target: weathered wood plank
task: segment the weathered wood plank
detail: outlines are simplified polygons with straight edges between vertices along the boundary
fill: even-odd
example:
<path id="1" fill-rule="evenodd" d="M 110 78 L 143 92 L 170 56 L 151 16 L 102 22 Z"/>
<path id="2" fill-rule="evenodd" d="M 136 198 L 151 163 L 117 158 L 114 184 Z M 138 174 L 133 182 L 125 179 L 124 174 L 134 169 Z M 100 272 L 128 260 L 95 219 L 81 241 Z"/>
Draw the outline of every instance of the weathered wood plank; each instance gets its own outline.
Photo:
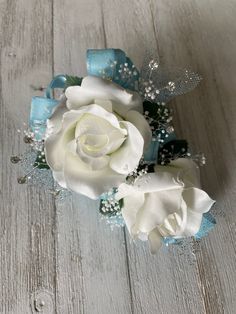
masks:
<path id="1" fill-rule="evenodd" d="M 236 83 L 235 70 L 235 62 L 236 44 L 234 39 L 236 34 L 236 25 L 234 19 L 236 12 L 236 1 L 223 2 L 214 0 L 208 1 L 181 1 L 175 2 L 168 0 L 166 1 L 153 1 L 153 11 L 155 15 L 161 54 L 166 62 L 183 66 L 187 65 L 203 75 L 204 80 L 194 92 L 188 95 L 177 98 L 173 105 L 175 108 L 179 134 L 187 138 L 196 150 L 203 150 L 207 157 L 207 165 L 202 172 L 202 180 L 204 188 L 217 200 L 215 212 L 218 217 L 218 225 L 208 238 L 204 239 L 196 253 L 202 292 L 207 313 L 234 313 L 236 304 L 235 269 L 236 262 L 235 245 L 235 226 L 236 216 L 234 208 L 235 200 L 236 171 L 235 162 L 235 144 L 236 134 L 234 126 L 236 117 L 235 102 L 235 91 L 233 87 Z"/>
<path id="2" fill-rule="evenodd" d="M 122 229 L 116 229 L 112 232 L 109 226 L 99 219 L 97 203 L 80 196 L 73 196 L 73 205 L 63 204 L 57 204 L 58 237 L 57 246 L 57 289 L 58 313 L 131 313 L 131 298 L 127 265 L 126 248 L 124 244 L 124 234 Z M 65 1 L 60 0 L 54 4 L 54 65 L 55 73 L 67 73 L 81 75 L 86 75 L 86 48 L 106 48 L 106 36 L 104 28 L 102 6 L 101 1 L 68 1 L 65 9 Z"/>
<path id="3" fill-rule="evenodd" d="M 30 85 L 45 85 L 51 76 L 52 70 L 51 35 L 52 25 L 51 16 L 52 8 L 50 2 L 37 0 L 27 1 L 20 0 L 0 1 L 0 43 L 1 51 L 0 68 L 1 74 L 0 78 L 1 128 L 1 165 L 3 166 L 1 178 L 0 227 L 0 313 L 35 313 L 37 308 L 43 313 L 54 313 L 55 309 L 54 288 L 55 273 L 54 268 L 54 206 L 50 195 L 37 188 L 17 185 L 16 179 L 20 174 L 18 167 L 10 164 L 10 155 L 20 152 L 24 152 L 25 148 L 22 138 L 17 132 L 17 128 L 23 128 L 23 122 L 28 120 L 29 107 L 31 98 L 34 92 Z M 41 300 L 46 303 L 41 308 L 39 294 L 41 294 Z"/>

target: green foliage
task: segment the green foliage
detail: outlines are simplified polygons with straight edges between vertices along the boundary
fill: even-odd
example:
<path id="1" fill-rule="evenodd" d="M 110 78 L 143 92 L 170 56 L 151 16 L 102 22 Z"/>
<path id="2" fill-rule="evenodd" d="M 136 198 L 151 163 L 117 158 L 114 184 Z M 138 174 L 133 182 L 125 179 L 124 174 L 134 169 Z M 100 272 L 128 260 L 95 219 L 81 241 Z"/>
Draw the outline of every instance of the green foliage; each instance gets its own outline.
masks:
<path id="1" fill-rule="evenodd" d="M 45 160 L 44 158 L 46 157 L 42 157 L 41 153 L 39 152 L 34 163 L 34 167 L 37 167 L 39 169 L 50 169 L 50 168 L 47 163 L 47 162 L 43 160 Z"/>
<path id="2" fill-rule="evenodd" d="M 154 130 L 158 130 L 159 129 L 166 125 L 168 125 L 172 119 L 171 110 L 163 103 L 153 103 L 148 101 L 144 101 L 143 105 L 143 109 L 148 121 L 150 126 L 153 127 Z"/>
<path id="3" fill-rule="evenodd" d="M 174 140 L 169 142 L 168 142 L 161 147 L 158 153 L 158 164 L 165 165 L 169 164 L 171 161 L 180 158 L 184 158 L 188 156 L 188 144 L 186 140 Z"/>
<path id="4" fill-rule="evenodd" d="M 66 84 L 65 88 L 69 87 L 70 86 L 81 86 L 81 85 L 83 78 L 75 76 L 66 75 Z"/>

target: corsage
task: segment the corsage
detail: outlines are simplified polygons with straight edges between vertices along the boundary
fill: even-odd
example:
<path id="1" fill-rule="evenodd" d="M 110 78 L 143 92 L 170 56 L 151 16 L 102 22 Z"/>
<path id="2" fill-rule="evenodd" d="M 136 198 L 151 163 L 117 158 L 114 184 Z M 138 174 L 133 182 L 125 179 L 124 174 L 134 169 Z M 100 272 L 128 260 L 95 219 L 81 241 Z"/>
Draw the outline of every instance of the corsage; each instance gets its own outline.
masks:
<path id="1" fill-rule="evenodd" d="M 11 156 L 12 163 L 20 163 L 25 171 L 24 175 L 18 178 L 19 183 L 34 183 L 43 185 L 58 198 L 66 199 L 68 193 L 80 193 L 92 199 L 100 199 L 99 213 L 111 224 L 126 226 L 132 238 L 149 242 L 152 253 L 156 252 L 162 244 L 178 243 L 186 237 L 203 238 L 215 224 L 215 219 L 209 212 L 214 202 L 201 188 L 199 174 L 199 165 L 206 163 L 203 154 L 192 154 L 186 140 L 177 139 L 172 124 L 172 112 L 168 104 L 169 100 L 194 88 L 200 80 L 199 75 L 187 70 L 177 71 L 173 80 L 164 74 L 158 62 L 153 59 L 148 60 L 139 71 L 122 50 L 117 49 L 87 50 L 87 67 L 88 75 L 84 77 L 61 75 L 56 76 L 46 89 L 44 97 L 32 97 L 29 127 L 24 133 L 24 141 L 30 145 L 30 149 L 22 156 Z M 53 89 L 62 89 L 59 99 L 54 98 Z"/>

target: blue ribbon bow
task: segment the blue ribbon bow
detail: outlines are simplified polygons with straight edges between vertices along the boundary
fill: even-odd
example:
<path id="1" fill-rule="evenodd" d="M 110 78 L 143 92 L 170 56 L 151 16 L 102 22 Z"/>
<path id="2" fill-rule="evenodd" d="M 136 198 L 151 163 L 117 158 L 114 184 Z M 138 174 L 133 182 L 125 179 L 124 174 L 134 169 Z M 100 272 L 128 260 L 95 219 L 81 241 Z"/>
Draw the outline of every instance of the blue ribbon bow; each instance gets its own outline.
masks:
<path id="1" fill-rule="evenodd" d="M 131 61 L 121 49 L 91 49 L 87 51 L 87 69 L 88 75 L 98 76 L 109 79 L 125 88 L 134 89 L 139 77 L 139 73 L 138 71 Z M 58 105 L 59 101 L 53 98 L 53 89 L 58 88 L 64 89 L 66 87 L 67 75 L 59 75 L 53 78 L 53 79 L 46 89 L 44 97 L 33 97 L 31 102 L 30 123 L 31 128 L 35 133 L 36 139 L 41 140 L 45 132 L 47 119 L 49 119 L 52 115 L 55 107 Z"/>

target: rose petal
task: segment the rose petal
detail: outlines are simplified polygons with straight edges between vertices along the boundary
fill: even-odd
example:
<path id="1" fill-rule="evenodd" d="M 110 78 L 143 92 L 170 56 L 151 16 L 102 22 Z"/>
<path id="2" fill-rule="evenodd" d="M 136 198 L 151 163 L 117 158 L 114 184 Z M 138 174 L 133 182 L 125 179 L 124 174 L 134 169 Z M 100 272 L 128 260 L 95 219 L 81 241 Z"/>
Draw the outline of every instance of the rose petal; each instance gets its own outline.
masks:
<path id="1" fill-rule="evenodd" d="M 57 171 L 53 171 L 52 174 L 53 172 L 53 177 L 54 179 L 61 187 L 66 188 L 67 188 L 63 172 Z"/>
<path id="2" fill-rule="evenodd" d="M 94 104 L 84 107 L 79 108 L 81 109 L 75 110 L 71 110 L 74 112 L 80 112 L 84 114 L 84 115 L 77 125 L 76 130 L 75 136 L 76 138 L 88 131 L 90 132 L 97 133 L 98 129 L 103 133 L 108 133 L 115 129 L 119 129 L 122 134 L 126 134 L 122 128 L 121 130 L 120 124 L 117 118 L 114 114 L 107 111 L 101 107 L 95 104 Z"/>
<path id="3" fill-rule="evenodd" d="M 113 112 L 112 107 L 112 102 L 109 100 L 99 99 L 95 99 L 94 102 L 94 104 L 96 104 L 100 106 L 107 111 L 112 113 Z"/>
<path id="4" fill-rule="evenodd" d="M 162 245 L 162 237 L 159 232 L 157 228 L 154 228 L 149 234 L 148 239 L 150 247 L 150 250 L 152 254 L 155 254 Z"/>
<path id="5" fill-rule="evenodd" d="M 48 137 L 45 142 L 45 153 L 47 162 L 51 168 L 55 171 L 61 171 L 63 167 L 65 154 L 66 146 L 70 141 L 74 139 L 76 135 L 75 132 L 75 127 L 80 119 L 84 114 L 92 114 L 103 118 L 113 125 L 114 127 L 119 129 L 123 133 L 125 132 L 120 127 L 119 122 L 116 117 L 116 116 L 108 112 L 102 108 L 96 105 L 91 105 L 89 106 L 80 108 L 79 110 L 72 110 L 67 112 L 63 115 L 62 126 L 59 132 Z"/>
<path id="6" fill-rule="evenodd" d="M 132 110 L 131 110 L 127 112 L 125 116 L 125 119 L 130 122 L 138 129 L 142 136 L 144 140 L 144 151 L 146 150 L 150 143 L 152 138 L 152 133 L 149 125 L 143 115 L 136 111 Z"/>
<path id="7" fill-rule="evenodd" d="M 125 176 L 118 174 L 113 171 L 108 167 L 104 169 L 95 171 L 90 169 L 78 156 L 71 153 L 67 152 L 65 157 L 64 168 L 64 174 L 67 187 L 75 192 L 88 196 L 89 198 L 96 199 L 103 193 L 110 189 L 112 187 L 118 186 L 125 178 Z"/>
<path id="8" fill-rule="evenodd" d="M 108 100 L 112 101 L 115 111 L 122 116 L 129 110 L 133 109 L 142 112 L 142 102 L 141 98 L 138 93 L 124 89 L 118 85 L 110 81 L 103 79 L 99 77 L 92 76 L 88 76 L 83 79 L 81 86 L 72 86 L 67 88 L 65 92 L 67 99 L 67 107 L 70 109 L 77 109 L 82 106 L 88 105 L 94 103 L 95 99 Z"/>
<path id="9" fill-rule="evenodd" d="M 140 133 L 134 125 L 129 122 L 125 121 L 122 122 L 128 132 L 128 135 L 126 140 L 120 148 L 120 149 L 115 152 L 111 155 L 110 166 L 113 170 L 119 173 L 123 174 L 127 174 L 133 171 L 138 164 L 142 156 L 143 150 L 144 141 Z"/>
<path id="10" fill-rule="evenodd" d="M 187 220 L 185 228 L 183 231 L 182 236 L 188 237 L 189 236 L 194 236 L 200 230 L 202 218 L 202 214 L 199 213 L 188 209 L 187 214 Z"/>
<path id="11" fill-rule="evenodd" d="M 179 195 L 180 197 L 180 205 L 178 204 L 175 211 L 167 215 L 162 224 L 158 225 L 157 227 L 160 233 L 163 237 L 170 237 L 168 236 L 178 237 L 182 236 L 186 226 L 187 220 L 187 206 L 183 199 L 182 200 L 181 195 Z M 170 197 L 172 196 L 170 193 Z"/>
<path id="12" fill-rule="evenodd" d="M 64 96 L 62 100 L 60 103 L 55 109 L 50 119 L 47 120 L 47 127 L 45 137 L 46 138 L 53 134 L 57 133 L 60 129 L 62 125 L 62 121 L 63 115 L 64 113 L 68 112 L 68 110 L 66 106 L 66 99 Z"/>
<path id="13" fill-rule="evenodd" d="M 135 224 L 137 229 L 141 232 L 149 234 L 150 231 L 159 225 L 163 224 L 165 220 L 169 215 L 174 213 L 178 213 L 182 215 L 180 204 L 181 200 L 181 189 L 177 190 L 165 191 L 150 193 L 145 194 L 145 201 L 142 207 L 137 214 Z"/>
<path id="14" fill-rule="evenodd" d="M 67 144 L 74 139 L 75 135 L 75 127 L 78 120 L 83 113 L 84 112 L 78 111 L 73 111 L 75 110 L 67 112 L 63 115 L 62 126 L 59 132 L 48 137 L 45 142 L 45 156 L 48 164 L 52 170 L 57 171 L 62 171 L 64 162 L 64 158 Z"/>
<path id="15" fill-rule="evenodd" d="M 144 194 L 140 193 L 135 193 L 135 192 L 131 195 L 124 198 L 124 205 L 122 209 L 122 215 L 125 221 L 127 227 L 130 233 L 135 224 L 136 218 L 136 216 L 139 210 L 142 206 L 144 202 L 145 198 L 144 199 Z M 135 235 L 133 232 L 132 235 Z"/>
<path id="16" fill-rule="evenodd" d="M 165 171 L 168 172 L 173 175 L 174 178 L 185 186 L 186 188 L 189 187 L 195 186 L 200 188 L 200 177 L 199 168 L 195 162 L 190 159 L 186 158 L 178 158 L 170 163 L 169 165 L 164 167 L 162 166 L 156 165 L 155 168 L 155 172 Z"/>
<path id="17" fill-rule="evenodd" d="M 148 193 L 163 191 L 171 192 L 172 190 L 179 189 L 182 191 L 183 186 L 175 180 L 174 179 L 172 174 L 164 171 L 156 173 L 149 173 L 138 178 L 132 186 L 132 189 L 127 187 L 131 187 L 128 185 L 123 184 L 119 187 L 118 192 L 116 195 L 117 200 L 123 198 L 128 195 L 132 194 L 133 192 Z"/>
<path id="18" fill-rule="evenodd" d="M 91 153 L 89 154 L 81 144 L 77 144 L 77 147 L 76 152 L 79 156 L 83 162 L 85 162 L 89 167 L 90 165 L 90 170 L 98 170 L 108 166 L 110 159 L 110 157 L 102 154 L 95 156 L 94 154 L 94 157 Z"/>
<path id="19" fill-rule="evenodd" d="M 93 111 L 93 114 L 84 114 L 82 118 L 79 121 L 76 126 L 75 137 L 78 138 L 89 135 L 94 136 L 94 141 L 97 136 L 106 136 L 107 140 L 106 149 L 107 153 L 111 153 L 112 151 L 117 149 L 123 142 L 127 133 L 127 131 L 121 128 L 119 123 L 117 119 L 114 115 L 110 113 L 106 114 L 102 111 L 103 116 L 97 112 Z M 92 105 L 99 107 L 97 105 Z M 103 111 L 106 111 L 101 108 Z"/>
<path id="20" fill-rule="evenodd" d="M 190 209 L 195 212 L 201 213 L 202 214 L 208 212 L 212 206 L 215 202 L 215 201 L 210 198 L 206 192 L 200 189 L 196 188 L 189 188 L 184 190 L 182 196 L 188 206 L 188 209 Z"/>

